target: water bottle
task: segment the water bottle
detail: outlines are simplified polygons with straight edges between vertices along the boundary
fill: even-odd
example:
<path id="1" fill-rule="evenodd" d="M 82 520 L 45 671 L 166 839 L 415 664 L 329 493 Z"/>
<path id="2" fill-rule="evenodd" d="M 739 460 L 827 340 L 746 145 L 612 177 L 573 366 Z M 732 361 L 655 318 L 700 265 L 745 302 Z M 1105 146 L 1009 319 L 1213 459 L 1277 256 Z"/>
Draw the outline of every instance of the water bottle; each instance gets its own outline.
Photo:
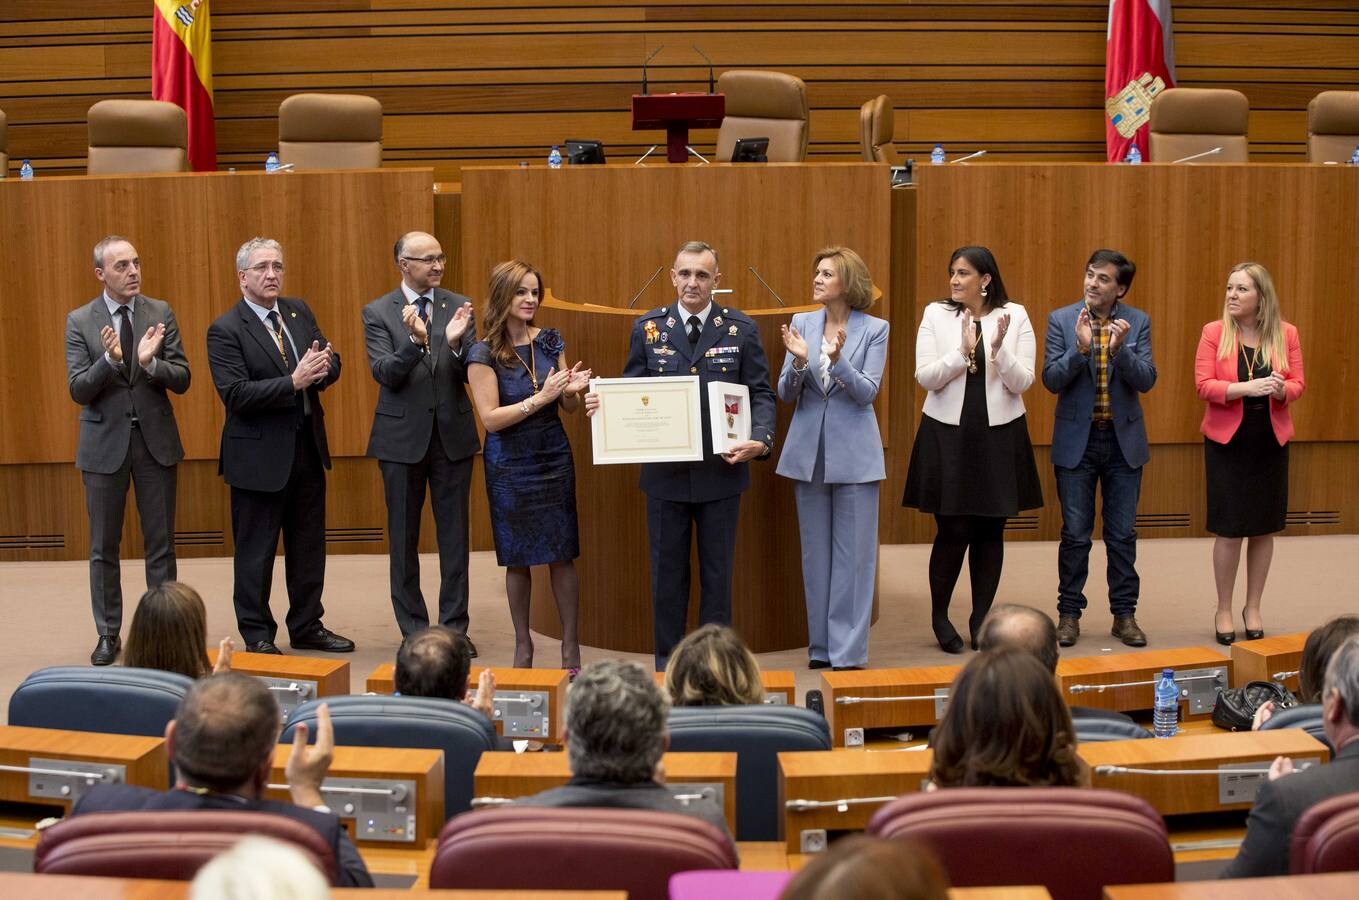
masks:
<path id="1" fill-rule="evenodd" d="M 1355 149 L 1350 158 L 1349 163 L 1351 165 L 1359 166 L 1359 145 L 1356 145 Z"/>
<path id="2" fill-rule="evenodd" d="M 549 168 L 556 169 L 561 167 L 563 159 L 561 154 L 557 145 L 554 145 L 548 157 L 548 164 Z"/>
<path id="3" fill-rule="evenodd" d="M 1140 165 L 1143 161 L 1142 156 L 1137 145 L 1133 144 L 1130 148 L 1124 161 L 1130 165 Z"/>
<path id="4" fill-rule="evenodd" d="M 21 180 L 32 180 L 34 177 L 34 170 L 29 160 L 24 158 L 20 170 L 20 176 Z"/>
<path id="5" fill-rule="evenodd" d="M 267 174 L 274 172 L 278 169 L 280 164 L 277 152 L 271 150 L 267 155 L 264 168 Z"/>
<path id="6" fill-rule="evenodd" d="M 1154 714 L 1153 719 L 1155 738 L 1168 738 L 1176 736 L 1179 710 L 1179 689 L 1175 681 L 1173 669 L 1164 669 L 1155 689 Z"/>
<path id="7" fill-rule="evenodd" d="M 930 159 L 932 165 L 940 165 L 945 164 L 945 152 L 941 143 L 937 143 L 931 152 Z"/>

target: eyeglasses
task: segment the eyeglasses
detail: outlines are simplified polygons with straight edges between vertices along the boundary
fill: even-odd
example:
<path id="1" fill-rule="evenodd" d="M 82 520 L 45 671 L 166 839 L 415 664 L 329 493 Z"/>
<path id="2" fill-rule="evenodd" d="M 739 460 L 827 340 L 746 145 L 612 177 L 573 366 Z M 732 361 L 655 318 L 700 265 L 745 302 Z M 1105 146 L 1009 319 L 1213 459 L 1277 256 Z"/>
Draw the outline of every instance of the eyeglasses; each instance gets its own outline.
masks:
<path id="1" fill-rule="evenodd" d="M 421 257 L 401 256 L 402 259 L 412 262 L 419 262 L 429 266 L 436 265 L 443 265 L 446 261 L 446 254 L 439 254 Z"/>
<path id="2" fill-rule="evenodd" d="M 247 270 L 261 274 L 268 272 L 272 272 L 281 275 L 284 271 L 284 264 L 281 262 L 263 262 L 247 267 Z"/>

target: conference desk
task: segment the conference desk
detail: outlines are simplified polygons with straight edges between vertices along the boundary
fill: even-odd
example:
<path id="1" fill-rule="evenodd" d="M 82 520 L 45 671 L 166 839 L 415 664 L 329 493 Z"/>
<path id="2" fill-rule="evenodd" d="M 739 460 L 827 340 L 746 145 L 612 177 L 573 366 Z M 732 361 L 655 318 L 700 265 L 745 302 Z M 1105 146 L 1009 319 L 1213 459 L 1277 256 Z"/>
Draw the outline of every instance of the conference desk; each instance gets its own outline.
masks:
<path id="1" fill-rule="evenodd" d="M 1105 886 L 1104 900 L 1350 900 L 1359 895 L 1359 872 L 1210 881 L 1114 886 Z"/>

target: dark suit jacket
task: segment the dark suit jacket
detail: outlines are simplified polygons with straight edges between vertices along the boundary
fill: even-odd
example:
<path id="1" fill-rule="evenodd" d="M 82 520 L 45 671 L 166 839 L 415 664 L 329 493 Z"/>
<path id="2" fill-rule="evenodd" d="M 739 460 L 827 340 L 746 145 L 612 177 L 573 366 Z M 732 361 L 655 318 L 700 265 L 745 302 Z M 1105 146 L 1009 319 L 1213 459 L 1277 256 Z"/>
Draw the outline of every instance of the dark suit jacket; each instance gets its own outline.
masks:
<path id="1" fill-rule="evenodd" d="M 79 414 L 80 430 L 75 466 L 83 471 L 110 475 L 119 469 L 127 457 L 134 414 L 150 454 L 162 466 L 176 465 L 184 456 L 174 412 L 166 391 L 182 394 L 188 389 L 191 378 L 175 317 L 168 303 L 138 295 L 133 298 L 133 337 L 137 344 L 150 326 L 163 322 L 167 329 L 151 376 L 134 360 L 121 371 L 105 362 L 101 331 L 105 325 L 116 329 L 102 294 L 89 303 L 71 312 L 66 320 L 65 347 L 69 388 L 72 399 L 83 407 Z"/>
<path id="2" fill-rule="evenodd" d="M 1219 876 L 1225 878 L 1277 876 L 1290 874 L 1290 845 L 1293 829 L 1301 815 L 1312 806 L 1333 796 L 1359 791 L 1359 740 L 1353 740 L 1338 753 L 1334 760 L 1262 785 L 1247 821 L 1247 833 L 1237 856 Z"/>
<path id="3" fill-rule="evenodd" d="M 268 327 L 243 299 L 212 323 L 207 332 L 208 359 L 214 384 L 225 406 L 226 417 L 221 440 L 219 470 L 229 486 L 256 491 L 278 492 L 287 485 L 296 445 L 296 431 L 302 414 L 301 401 Z M 308 306 L 300 299 L 279 297 L 276 305 L 301 357 L 314 341 L 324 347 L 327 342 Z M 341 358 L 336 352 L 328 377 L 308 390 L 311 408 L 311 427 L 323 466 L 331 468 L 319 392 L 339 379 Z"/>
<path id="4" fill-rule="evenodd" d="M 194 810 L 198 809 L 259 811 L 281 815 L 303 823 L 315 829 L 331 846 L 337 862 L 337 887 L 373 887 L 373 881 L 346 830 L 335 815 L 272 800 L 249 801 L 215 794 L 202 795 L 182 790 L 158 791 L 148 788 L 119 784 L 93 786 L 77 803 L 71 811 L 72 816 L 89 813 L 148 810 Z"/>
<path id="5" fill-rule="evenodd" d="M 362 311 L 366 348 L 373 377 L 381 386 L 366 454 L 380 460 L 412 464 L 423 459 L 436 423 L 442 445 L 449 459 L 456 460 L 475 455 L 480 447 L 471 404 L 464 386 L 467 380 L 464 353 L 476 342 L 474 325 L 461 338 L 459 355 L 452 352 L 442 335 L 453 314 L 468 298 L 440 288 L 435 288 L 429 325 L 430 337 L 428 354 L 411 341 L 400 314 L 407 302 L 400 287 L 366 305 Z"/>
<path id="6" fill-rule="evenodd" d="M 1077 348 L 1074 328 L 1083 300 L 1054 311 L 1049 316 L 1045 341 L 1042 381 L 1048 390 L 1058 395 L 1054 421 L 1052 460 L 1055 466 L 1074 468 L 1081 462 L 1088 441 L 1095 397 L 1095 354 L 1082 355 Z M 1149 448 L 1139 394 L 1150 391 L 1158 375 L 1153 362 L 1149 317 L 1143 312 L 1120 301 L 1114 307 L 1112 317 L 1126 319 L 1130 327 L 1122 345 L 1109 364 L 1109 389 L 1115 436 L 1129 467 L 1142 467 L 1149 459 Z"/>
<path id="7" fill-rule="evenodd" d="M 717 827 L 731 839 L 730 833 L 722 809 L 714 802 L 705 799 L 692 801 L 688 806 L 677 800 L 666 786 L 653 781 L 630 784 L 572 777 L 566 785 L 516 800 L 517 804 L 528 806 L 553 807 L 585 807 L 647 809 L 695 816 Z"/>
<path id="8" fill-rule="evenodd" d="M 623 377 L 661 377 L 699 375 L 705 459 L 695 462 L 642 464 L 640 481 L 643 492 L 658 499 L 680 502 L 706 502 L 736 495 L 749 487 L 748 463 L 732 465 L 712 453 L 707 391 L 708 383 L 715 381 L 746 384 L 750 393 L 752 438 L 773 446 L 775 426 L 775 395 L 770 382 L 768 363 L 755 322 L 740 311 L 713 304 L 696 348 L 691 351 L 684 323 L 676 310 L 677 304 L 653 310 L 635 320 Z"/>

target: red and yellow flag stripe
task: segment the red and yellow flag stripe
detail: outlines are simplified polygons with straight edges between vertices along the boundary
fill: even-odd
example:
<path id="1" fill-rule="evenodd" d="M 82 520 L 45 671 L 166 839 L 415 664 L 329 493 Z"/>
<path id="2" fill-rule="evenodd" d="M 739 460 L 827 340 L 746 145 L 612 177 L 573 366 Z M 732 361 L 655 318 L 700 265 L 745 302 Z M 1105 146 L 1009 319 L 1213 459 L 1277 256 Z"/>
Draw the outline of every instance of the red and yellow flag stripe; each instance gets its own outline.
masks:
<path id="1" fill-rule="evenodd" d="M 216 169 L 216 149 L 212 86 L 211 26 L 208 0 L 154 0 L 153 24 L 152 93 L 154 99 L 173 102 L 185 109 L 188 122 L 188 153 L 192 169 L 196 171 L 212 171 Z"/>

